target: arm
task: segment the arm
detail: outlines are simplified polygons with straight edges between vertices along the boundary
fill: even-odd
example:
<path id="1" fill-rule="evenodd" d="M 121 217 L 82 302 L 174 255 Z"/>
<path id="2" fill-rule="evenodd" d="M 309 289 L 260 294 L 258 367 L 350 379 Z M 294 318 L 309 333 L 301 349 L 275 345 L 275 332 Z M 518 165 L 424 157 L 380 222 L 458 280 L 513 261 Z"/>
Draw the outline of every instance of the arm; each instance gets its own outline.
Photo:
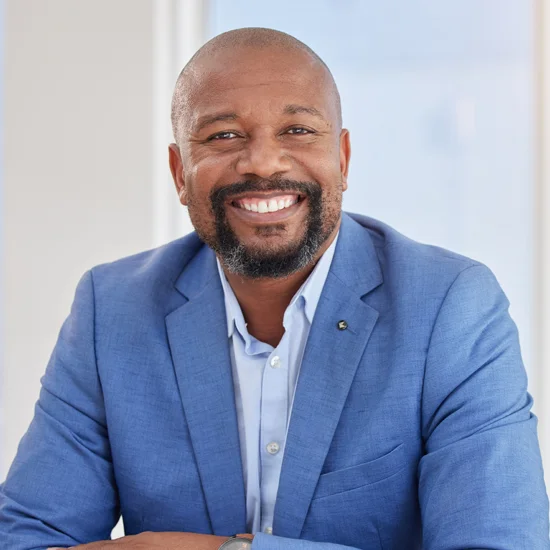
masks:
<path id="1" fill-rule="evenodd" d="M 522 363 L 516 328 L 508 313 L 508 302 L 492 273 L 484 266 L 475 266 L 462 271 L 451 287 L 443 303 L 434 326 L 427 357 L 422 403 L 422 427 L 426 453 L 419 463 L 419 496 L 423 526 L 424 546 L 425 550 L 442 550 L 454 548 L 481 548 L 507 550 L 545 550 L 549 549 L 548 500 L 544 485 L 541 459 L 537 436 L 537 418 L 531 413 L 532 399 L 527 392 L 527 377 Z"/>
<path id="2" fill-rule="evenodd" d="M 118 550 L 139 550 L 147 548 L 149 550 L 216 550 L 229 539 L 225 536 L 219 536 L 189 533 L 167 532 L 146 532 L 136 535 L 128 536 L 112 541 L 103 541 L 71 547 L 75 550 L 105 550 L 112 547 Z M 319 543 L 278 537 L 259 533 L 254 536 L 250 534 L 242 534 L 238 536 L 253 539 L 252 550 L 318 550 L 359 550 L 351 547 L 328 543 Z M 64 550 L 61 548 L 50 548 L 47 550 Z"/>
<path id="3" fill-rule="evenodd" d="M 20 443 L 16 457 L 0 490 L 0 541 L 11 550 L 25 550 L 52 547 L 69 547 L 80 543 L 110 538 L 110 533 L 120 515 L 109 445 L 101 386 L 96 367 L 94 343 L 94 301 L 92 276 L 89 271 L 82 278 L 78 286 L 70 315 L 63 325 L 56 345 L 42 380 L 42 387 L 32 423 Z"/>

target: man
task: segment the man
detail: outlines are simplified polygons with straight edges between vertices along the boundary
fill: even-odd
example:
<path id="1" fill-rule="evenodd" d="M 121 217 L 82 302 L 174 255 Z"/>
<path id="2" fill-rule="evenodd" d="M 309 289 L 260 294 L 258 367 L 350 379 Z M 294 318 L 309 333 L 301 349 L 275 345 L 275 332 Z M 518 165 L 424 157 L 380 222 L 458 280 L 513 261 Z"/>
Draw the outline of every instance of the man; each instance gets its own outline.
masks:
<path id="1" fill-rule="evenodd" d="M 96 267 L 83 276 L 45 375 L 34 419 L 1 490 L 0 541 L 9 550 L 53 547 L 205 550 L 245 548 L 256 550 L 422 549 L 549 549 L 548 505 L 534 417 L 515 327 L 507 312 L 508 303 L 492 273 L 481 264 L 449 252 L 413 242 L 376 220 L 340 212 L 350 158 L 350 135 L 342 126 L 339 94 L 328 68 L 308 47 L 288 35 L 268 29 L 239 29 L 216 37 L 200 49 L 178 77 L 172 111 L 175 142 L 169 149 L 170 167 L 181 203 L 187 206 L 196 232 L 155 250 Z M 128 537 L 105 543 L 121 513 Z"/>

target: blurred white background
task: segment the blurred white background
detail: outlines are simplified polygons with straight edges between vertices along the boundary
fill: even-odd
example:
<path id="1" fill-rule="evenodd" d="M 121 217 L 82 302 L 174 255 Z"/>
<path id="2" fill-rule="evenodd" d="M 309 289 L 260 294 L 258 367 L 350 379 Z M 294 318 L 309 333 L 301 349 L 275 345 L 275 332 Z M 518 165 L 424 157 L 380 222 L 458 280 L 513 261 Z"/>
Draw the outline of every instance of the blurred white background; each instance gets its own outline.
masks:
<path id="1" fill-rule="evenodd" d="M 2 244 L 0 248 L 2 384 L 0 419 L 2 423 L 0 479 L 4 477 L 33 414 L 42 375 L 63 320 L 68 313 L 78 278 L 91 266 L 158 245 L 192 230 L 186 214 L 179 205 L 168 170 L 167 145 L 171 140 L 169 112 L 172 87 L 184 63 L 205 40 L 225 30 L 245 26 L 266 26 L 289 32 L 312 47 L 329 64 L 341 91 L 345 125 L 352 133 L 351 185 L 345 196 L 344 209 L 378 217 L 414 239 L 446 247 L 486 263 L 494 271 L 512 303 L 511 312 L 519 327 L 547 472 L 550 468 L 550 378 L 547 367 L 550 356 L 550 4 L 548 0 L 280 0 L 271 3 L 246 0 L 3 0 L 4 45 L 3 90 L 4 102 L 4 167 L 1 188 Z"/>

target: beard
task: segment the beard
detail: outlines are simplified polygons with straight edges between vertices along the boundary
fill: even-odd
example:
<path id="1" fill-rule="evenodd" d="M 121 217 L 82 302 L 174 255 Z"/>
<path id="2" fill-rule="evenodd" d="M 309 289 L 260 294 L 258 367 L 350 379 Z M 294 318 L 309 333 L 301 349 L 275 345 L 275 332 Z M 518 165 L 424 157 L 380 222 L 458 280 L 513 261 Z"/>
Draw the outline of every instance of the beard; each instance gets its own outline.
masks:
<path id="1" fill-rule="evenodd" d="M 302 182 L 286 179 L 272 180 L 249 180 L 213 190 L 210 195 L 211 209 L 214 215 L 215 225 L 214 234 L 209 235 L 200 229 L 203 224 L 194 224 L 199 237 L 217 253 L 225 267 L 232 273 L 251 279 L 272 278 L 283 278 L 301 270 L 313 262 L 318 251 L 334 230 L 339 220 L 340 210 L 330 209 L 326 212 L 321 186 L 316 182 Z M 309 210 L 305 222 L 305 230 L 302 238 L 283 246 L 260 249 L 245 246 L 239 239 L 228 222 L 226 214 L 226 205 L 231 196 L 254 191 L 280 191 L 299 194 L 302 198 L 307 197 Z M 285 230 L 285 223 L 276 223 L 257 229 L 259 235 L 267 235 Z"/>

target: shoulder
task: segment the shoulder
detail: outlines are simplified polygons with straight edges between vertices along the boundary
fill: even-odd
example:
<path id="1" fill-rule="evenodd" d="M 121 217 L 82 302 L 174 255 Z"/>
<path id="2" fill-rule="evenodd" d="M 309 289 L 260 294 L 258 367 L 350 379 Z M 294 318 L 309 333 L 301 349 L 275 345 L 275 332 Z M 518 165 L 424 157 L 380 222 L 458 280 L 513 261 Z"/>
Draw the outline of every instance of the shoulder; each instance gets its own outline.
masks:
<path id="1" fill-rule="evenodd" d="M 495 288 L 498 284 L 491 270 L 481 262 L 449 250 L 436 246 L 418 242 L 404 235 L 385 223 L 370 217 L 356 214 L 347 214 L 365 233 L 374 247 L 382 274 L 383 286 L 392 289 L 399 296 L 413 295 L 417 299 L 443 297 L 455 282 L 466 283 L 469 289 L 485 289 L 489 287 Z"/>
<path id="2" fill-rule="evenodd" d="M 138 295 L 140 300 L 147 301 L 147 298 L 159 298 L 163 294 L 171 292 L 177 279 L 186 266 L 204 245 L 194 231 L 183 237 L 158 247 L 125 257 L 119 259 L 115 261 L 94 266 L 90 271 L 95 293 L 105 299 L 114 299 L 118 300 L 133 299 Z"/>
<path id="3" fill-rule="evenodd" d="M 409 265 L 419 264 L 431 268 L 438 266 L 447 266 L 452 269 L 460 270 L 475 265 L 482 265 L 481 263 L 462 255 L 440 247 L 416 241 L 404 235 L 389 225 L 370 217 L 358 214 L 346 213 L 346 215 L 362 228 L 370 237 L 380 259 L 397 261 L 402 260 L 409 260 Z"/>

